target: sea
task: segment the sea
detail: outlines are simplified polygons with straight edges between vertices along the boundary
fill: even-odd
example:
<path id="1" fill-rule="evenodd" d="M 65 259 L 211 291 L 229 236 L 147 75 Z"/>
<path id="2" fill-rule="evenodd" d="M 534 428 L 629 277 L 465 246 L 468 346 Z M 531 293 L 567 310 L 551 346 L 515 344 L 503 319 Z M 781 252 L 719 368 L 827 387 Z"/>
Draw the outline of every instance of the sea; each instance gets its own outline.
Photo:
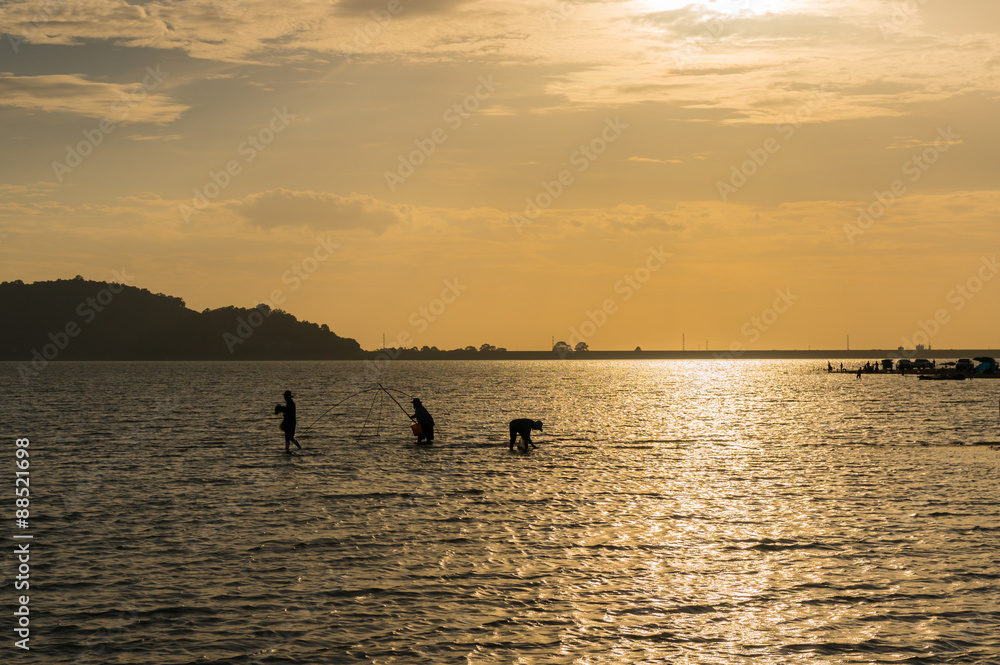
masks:
<path id="1" fill-rule="evenodd" d="M 99 362 L 54 362 L 28 377 L 13 363 L 0 364 L 0 420 L 3 426 L 2 663 L 168 665 L 229 663 L 294 664 L 942 663 L 1000 664 L 1000 380 L 920 381 L 914 376 L 827 373 L 825 361 L 738 360 L 692 361 Z M 301 454 L 286 455 L 275 407 L 286 388 L 295 394 Z M 434 444 L 415 446 L 407 413 L 417 396 L 436 420 Z M 509 449 L 508 421 L 523 417 L 544 421 L 527 452 Z M 28 478 L 29 497 L 15 497 L 16 478 Z"/>

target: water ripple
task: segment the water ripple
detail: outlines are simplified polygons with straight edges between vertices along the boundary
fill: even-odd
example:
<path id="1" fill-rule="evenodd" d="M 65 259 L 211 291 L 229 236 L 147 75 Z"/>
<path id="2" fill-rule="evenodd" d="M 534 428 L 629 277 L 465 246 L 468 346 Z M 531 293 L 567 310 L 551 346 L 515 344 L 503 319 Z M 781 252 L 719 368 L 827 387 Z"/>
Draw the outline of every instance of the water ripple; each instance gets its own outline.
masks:
<path id="1" fill-rule="evenodd" d="M 356 437 L 372 401 L 349 402 L 301 436 L 306 455 L 286 457 L 270 409 L 286 386 L 295 389 L 304 423 L 359 385 L 359 363 L 56 363 L 17 396 L 32 409 L 13 410 L 11 393 L 0 400 L 0 417 L 32 442 L 33 506 L 33 598 L 40 612 L 32 650 L 18 660 L 48 664 L 329 663 L 746 663 L 1000 663 L 1000 546 L 1000 451 L 994 450 L 996 410 L 990 381 L 929 388 L 910 378 L 826 375 L 805 362 L 391 363 L 381 381 L 422 397 L 439 424 L 434 447 L 413 447 L 398 407 L 384 409 L 378 436 Z M 547 423 L 530 454 L 508 452 L 506 421 L 523 415 Z M 7 378 L 16 377 L 16 365 L 1 364 Z"/>

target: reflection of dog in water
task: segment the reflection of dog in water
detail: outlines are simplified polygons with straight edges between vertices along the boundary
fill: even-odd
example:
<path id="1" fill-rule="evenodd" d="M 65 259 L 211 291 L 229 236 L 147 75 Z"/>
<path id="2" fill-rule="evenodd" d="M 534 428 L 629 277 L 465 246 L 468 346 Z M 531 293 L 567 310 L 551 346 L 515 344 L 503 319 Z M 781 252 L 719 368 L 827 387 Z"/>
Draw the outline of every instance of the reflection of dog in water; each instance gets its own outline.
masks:
<path id="1" fill-rule="evenodd" d="M 543 425 L 542 421 L 534 421 L 530 419 L 516 419 L 511 421 L 509 425 L 510 435 L 510 442 L 509 449 L 513 450 L 518 435 L 520 435 L 524 444 L 523 447 L 519 446 L 522 450 L 526 451 L 528 447 L 537 448 L 531 439 L 530 431 L 535 430 L 542 431 Z"/>

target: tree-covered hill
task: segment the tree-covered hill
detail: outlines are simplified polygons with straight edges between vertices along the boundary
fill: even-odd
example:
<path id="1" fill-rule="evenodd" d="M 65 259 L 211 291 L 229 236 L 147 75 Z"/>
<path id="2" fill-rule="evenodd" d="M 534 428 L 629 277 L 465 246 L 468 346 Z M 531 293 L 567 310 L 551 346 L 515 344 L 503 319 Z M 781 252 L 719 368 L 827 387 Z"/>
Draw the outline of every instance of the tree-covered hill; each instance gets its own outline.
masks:
<path id="1" fill-rule="evenodd" d="M 123 284 L 93 281 L 78 277 L 70 280 L 56 280 L 26 284 L 20 281 L 0 283 L 0 310 L 3 320 L 0 330 L 0 360 L 180 360 L 277 359 L 351 359 L 365 356 L 359 344 L 353 339 L 339 337 L 326 326 L 298 320 L 291 314 L 262 305 L 255 309 L 228 307 L 198 312 L 188 308 L 182 299 Z"/>

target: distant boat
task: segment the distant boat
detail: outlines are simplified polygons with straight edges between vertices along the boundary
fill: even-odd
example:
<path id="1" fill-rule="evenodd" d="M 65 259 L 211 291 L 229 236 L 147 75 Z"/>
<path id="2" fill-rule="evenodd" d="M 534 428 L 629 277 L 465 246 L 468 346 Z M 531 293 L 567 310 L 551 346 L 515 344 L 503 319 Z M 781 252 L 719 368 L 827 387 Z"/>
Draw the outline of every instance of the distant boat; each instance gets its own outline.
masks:
<path id="1" fill-rule="evenodd" d="M 965 380 L 966 376 L 962 374 L 922 374 L 918 376 L 918 380 L 934 380 L 938 381 L 947 380 Z"/>
<path id="2" fill-rule="evenodd" d="M 1000 367 L 995 359 L 991 357 L 977 357 L 973 359 L 980 364 L 975 366 L 973 371 L 977 374 L 995 374 L 1000 371 Z"/>

